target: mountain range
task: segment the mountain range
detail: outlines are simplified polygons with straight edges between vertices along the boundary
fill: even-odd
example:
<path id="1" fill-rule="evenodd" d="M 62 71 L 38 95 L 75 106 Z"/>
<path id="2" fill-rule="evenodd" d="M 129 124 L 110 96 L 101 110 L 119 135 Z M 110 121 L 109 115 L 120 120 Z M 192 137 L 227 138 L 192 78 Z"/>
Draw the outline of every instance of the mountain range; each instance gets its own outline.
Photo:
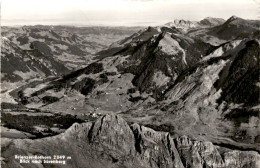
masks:
<path id="1" fill-rule="evenodd" d="M 4 113 L 2 126 L 6 129 L 19 131 L 28 136 L 18 139 L 5 132 L 2 145 L 2 158 L 5 167 L 17 167 L 22 166 L 11 156 L 15 154 L 35 154 L 50 155 L 58 150 L 60 154 L 65 154 L 73 158 L 64 165 L 54 165 L 58 167 L 185 167 L 224 167 L 250 167 L 256 168 L 260 166 L 260 136 L 259 89 L 260 21 L 244 19 L 234 16 L 226 20 L 208 17 L 198 22 L 176 20 L 161 26 L 143 28 L 135 33 L 112 43 L 106 47 L 86 57 L 89 53 L 83 49 L 87 45 L 79 34 L 63 36 L 57 33 L 57 38 L 52 30 L 41 30 L 37 32 L 41 38 L 35 41 L 30 40 L 34 31 L 30 28 L 30 33 L 17 38 L 17 34 L 3 37 L 2 51 L 7 65 L 17 60 L 33 74 L 41 73 L 45 74 L 42 81 L 34 82 L 29 82 L 8 92 L 14 103 L 6 102 L 1 105 Z M 64 55 L 75 55 L 79 56 L 69 61 L 81 59 L 89 62 L 83 62 L 81 66 L 74 70 L 69 66 L 74 63 L 64 61 Z M 19 75 L 17 66 L 12 68 L 3 67 L 2 71 L 8 71 L 9 76 L 4 75 L 3 79 L 16 80 L 18 76 L 13 76 L 9 74 Z M 32 118 L 37 119 L 34 115 L 53 119 L 34 124 Z M 65 116 L 70 124 L 62 127 L 58 118 Z M 26 129 L 19 128 L 18 124 L 27 125 Z M 11 116 L 17 123 L 9 122 Z M 43 55 L 40 60 L 36 51 Z M 53 51 L 50 46 L 56 46 Z M 20 47 L 14 46 L 19 42 Z M 15 56 L 20 58 L 11 60 Z M 22 64 L 25 60 L 29 64 Z M 22 115 L 19 109 L 23 109 Z M 45 78 L 51 75 L 54 77 Z"/>

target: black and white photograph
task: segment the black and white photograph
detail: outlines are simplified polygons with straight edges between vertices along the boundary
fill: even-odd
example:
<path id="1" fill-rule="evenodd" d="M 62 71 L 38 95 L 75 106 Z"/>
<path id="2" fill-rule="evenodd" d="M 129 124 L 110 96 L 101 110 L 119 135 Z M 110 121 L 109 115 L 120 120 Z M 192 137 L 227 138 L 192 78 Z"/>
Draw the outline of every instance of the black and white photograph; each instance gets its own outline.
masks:
<path id="1" fill-rule="evenodd" d="M 260 168 L 260 0 L 1 0 L 0 12 L 1 54 L 0 100 L 1 110 L 0 140 L 1 144 L 0 167 L 5 168 Z"/>

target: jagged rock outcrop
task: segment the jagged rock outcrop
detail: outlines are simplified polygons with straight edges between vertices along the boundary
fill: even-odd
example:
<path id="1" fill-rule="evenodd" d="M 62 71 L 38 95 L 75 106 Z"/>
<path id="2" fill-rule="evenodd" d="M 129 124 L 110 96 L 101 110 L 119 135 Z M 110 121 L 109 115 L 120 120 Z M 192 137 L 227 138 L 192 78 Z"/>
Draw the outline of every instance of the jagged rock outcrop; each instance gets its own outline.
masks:
<path id="1" fill-rule="evenodd" d="M 93 123 L 74 124 L 66 132 L 56 136 L 35 140 L 23 140 L 19 139 L 13 140 L 7 139 L 3 139 L 2 144 L 2 166 L 15 168 L 18 167 L 68 167 L 100 168 L 104 167 L 108 168 L 112 167 L 117 168 L 121 167 L 138 168 L 142 167 L 145 168 L 182 168 L 186 167 L 197 168 L 201 167 L 224 168 L 242 167 L 255 168 L 259 167 L 260 156 L 257 152 L 251 151 L 243 151 L 231 150 L 213 145 L 211 142 L 193 140 L 185 136 L 176 138 L 172 138 L 169 133 L 161 132 L 157 132 L 149 128 L 136 124 L 130 125 L 119 116 L 109 114 L 101 117 Z M 19 164 L 19 160 L 14 159 L 13 155 L 38 155 L 51 156 L 55 153 L 73 157 L 71 160 L 67 160 L 67 164 Z"/>
<path id="2" fill-rule="evenodd" d="M 184 163 L 185 167 L 199 168 L 208 167 L 225 167 L 225 163 L 216 147 L 210 142 L 193 141 L 185 136 L 183 136 L 175 139 L 176 144 L 179 152 L 182 157 L 182 162 Z"/>
<path id="3" fill-rule="evenodd" d="M 170 28 L 175 28 L 184 33 L 186 33 L 193 30 L 203 28 L 207 28 L 217 26 L 222 24 L 226 21 L 224 19 L 211 17 L 207 17 L 200 21 L 192 21 L 186 20 L 180 19 L 182 20 L 175 19 L 174 21 L 166 23 L 165 26 L 172 27 Z"/>

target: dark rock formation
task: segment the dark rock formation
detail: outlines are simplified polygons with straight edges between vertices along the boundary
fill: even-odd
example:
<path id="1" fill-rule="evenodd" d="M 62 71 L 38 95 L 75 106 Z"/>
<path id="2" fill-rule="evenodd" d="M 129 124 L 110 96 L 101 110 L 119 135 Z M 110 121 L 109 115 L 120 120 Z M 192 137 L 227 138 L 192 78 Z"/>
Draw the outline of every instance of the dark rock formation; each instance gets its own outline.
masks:
<path id="1" fill-rule="evenodd" d="M 57 164 L 42 164 L 43 167 L 74 167 L 97 168 L 107 167 L 151 168 L 185 168 L 183 167 L 200 168 L 208 167 L 217 168 L 235 168 L 239 167 L 248 168 L 255 168 L 259 167 L 259 162 L 260 156 L 257 152 L 251 151 L 246 151 L 230 150 L 227 148 L 222 148 L 214 145 L 210 142 L 204 141 L 196 141 L 184 136 L 173 139 L 168 133 L 162 132 L 157 132 L 149 128 L 137 124 L 129 125 L 121 117 L 114 115 L 105 115 L 93 123 L 73 124 L 65 133 L 52 137 L 35 140 L 23 140 L 19 139 L 15 140 L 3 139 L 3 147 L 2 156 L 3 160 L 2 167 L 36 167 L 36 164 L 20 164 L 14 159 L 13 155 L 29 155 L 30 153 L 34 155 L 42 155 L 46 156 L 56 154 L 71 156 L 72 160 L 67 160 L 67 165 Z"/>

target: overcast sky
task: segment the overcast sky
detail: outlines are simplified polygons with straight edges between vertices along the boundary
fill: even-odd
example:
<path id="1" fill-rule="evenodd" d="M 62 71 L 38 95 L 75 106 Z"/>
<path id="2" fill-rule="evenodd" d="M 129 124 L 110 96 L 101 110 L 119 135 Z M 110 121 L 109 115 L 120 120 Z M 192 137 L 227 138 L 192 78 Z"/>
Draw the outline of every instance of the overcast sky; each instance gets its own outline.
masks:
<path id="1" fill-rule="evenodd" d="M 132 25 L 153 25 L 162 24 L 175 19 L 200 20 L 208 16 L 214 17 L 218 17 L 226 19 L 233 15 L 248 19 L 258 19 L 259 14 L 260 0 L 2 0 L 1 7 L 1 11 L 2 25 L 48 24 L 60 24 L 93 25 L 114 25 L 118 26 L 123 25 L 123 26 Z"/>

